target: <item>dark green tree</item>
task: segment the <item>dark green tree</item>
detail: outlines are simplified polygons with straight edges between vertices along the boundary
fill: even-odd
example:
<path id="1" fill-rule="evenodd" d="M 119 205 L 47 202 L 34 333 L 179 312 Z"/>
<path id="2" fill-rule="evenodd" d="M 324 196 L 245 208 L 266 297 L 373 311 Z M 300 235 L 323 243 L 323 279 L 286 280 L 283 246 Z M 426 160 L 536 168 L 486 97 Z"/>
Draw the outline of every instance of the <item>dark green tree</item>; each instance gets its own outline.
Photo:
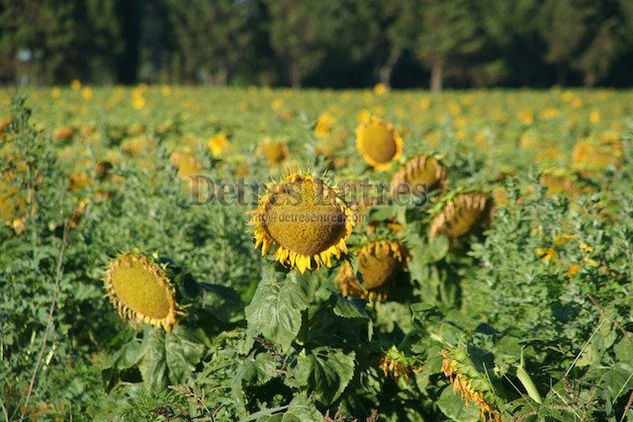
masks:
<path id="1" fill-rule="evenodd" d="M 222 85 L 226 84 L 232 71 L 239 62 L 245 58 L 253 38 L 253 33 L 250 29 L 250 18 L 254 4 L 252 0 L 163 0 L 171 28 L 173 40 L 172 59 L 179 68 L 185 80 L 192 82 L 197 81 Z"/>
<path id="2" fill-rule="evenodd" d="M 557 70 L 557 83 L 564 86 L 567 81 L 567 73 L 574 59 L 578 55 L 588 31 L 587 20 L 593 13 L 592 6 L 582 0 L 547 0 L 540 9 L 538 27 L 539 33 L 546 45 L 546 50 L 544 56 L 546 62 L 556 66 Z"/>
<path id="3" fill-rule="evenodd" d="M 446 1 L 438 0 L 418 0 L 419 22 L 420 31 L 417 36 L 414 51 L 421 62 L 430 68 L 431 72 L 430 87 L 432 91 L 440 91 L 442 88 L 445 70 L 460 59 L 473 55 L 481 49 L 484 41 L 481 29 L 476 17 L 477 15 L 472 2 L 465 0 Z"/>

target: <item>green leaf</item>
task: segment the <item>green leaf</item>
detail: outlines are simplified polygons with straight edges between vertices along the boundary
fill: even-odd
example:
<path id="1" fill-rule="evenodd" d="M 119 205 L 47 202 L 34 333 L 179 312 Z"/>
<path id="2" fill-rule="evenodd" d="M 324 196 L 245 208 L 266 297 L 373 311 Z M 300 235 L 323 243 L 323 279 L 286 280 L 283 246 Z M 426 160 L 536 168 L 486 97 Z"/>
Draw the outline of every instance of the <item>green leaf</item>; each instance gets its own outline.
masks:
<path id="1" fill-rule="evenodd" d="M 329 405 L 338 399 L 354 375 L 355 357 L 355 353 L 346 354 L 341 350 L 328 347 L 319 347 L 306 354 L 305 350 L 301 352 L 297 359 L 297 364 L 290 372 L 294 379 L 290 379 L 286 382 L 291 386 L 300 387 L 307 387 L 308 391 L 314 392 L 314 397 L 322 404 Z"/>
<path id="2" fill-rule="evenodd" d="M 261 334 L 279 345 L 284 352 L 288 349 L 300 330 L 302 318 L 301 312 L 306 309 L 313 293 L 313 288 L 308 275 L 299 277 L 296 272 L 277 272 L 272 268 L 264 267 L 261 280 L 250 304 L 245 308 L 245 312 L 249 331 L 251 335 Z"/>
<path id="3" fill-rule="evenodd" d="M 449 418 L 455 421 L 461 422 L 478 421 L 480 420 L 480 413 L 476 403 L 471 402 L 468 408 L 465 406 L 461 397 L 459 394 L 455 394 L 450 386 L 448 386 L 443 390 L 437 403 L 441 411 Z"/>
<path id="4" fill-rule="evenodd" d="M 267 353 L 260 353 L 255 358 L 250 357 L 245 360 L 239 368 L 236 377 L 235 382 L 246 383 L 251 386 L 260 386 L 272 379 L 276 372 L 276 363 L 273 357 Z"/>
<path id="5" fill-rule="evenodd" d="M 322 422 L 323 417 L 310 399 L 302 395 L 298 395 L 293 398 L 287 411 L 283 416 L 282 422 Z"/>
<path id="6" fill-rule="evenodd" d="M 203 345 L 196 341 L 192 334 L 185 328 L 181 326 L 177 326 L 172 333 L 166 333 L 165 338 L 165 358 L 167 366 L 169 370 L 169 379 L 173 384 L 183 383 L 201 359 L 204 349 Z"/>
<path id="7" fill-rule="evenodd" d="M 144 382 L 150 389 L 164 389 L 168 383 L 168 368 L 165 353 L 165 341 L 164 332 L 152 328 L 146 329 L 141 347 L 143 356 L 139 364 L 139 370 L 142 376 Z"/>
<path id="8" fill-rule="evenodd" d="M 366 312 L 362 301 L 354 299 L 350 300 L 337 296 L 337 301 L 333 309 L 334 314 L 340 317 L 345 318 L 349 318 L 370 319 Z"/>

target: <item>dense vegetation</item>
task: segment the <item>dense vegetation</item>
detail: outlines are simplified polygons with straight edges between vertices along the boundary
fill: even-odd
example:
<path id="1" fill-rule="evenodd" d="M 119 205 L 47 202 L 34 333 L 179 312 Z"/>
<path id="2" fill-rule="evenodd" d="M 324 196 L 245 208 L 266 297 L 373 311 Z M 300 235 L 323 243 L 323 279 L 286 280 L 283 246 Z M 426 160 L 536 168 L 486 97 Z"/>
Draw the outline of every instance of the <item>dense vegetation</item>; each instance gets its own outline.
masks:
<path id="1" fill-rule="evenodd" d="M 444 82 L 451 87 L 585 85 L 631 86 L 630 70 L 633 65 L 633 3 L 629 0 L 398 0 L 157 0 L 2 0 L 0 10 L 0 82 L 11 84 L 66 84 L 73 79 L 102 84 L 123 83 L 199 83 L 219 85 L 301 85 L 325 87 L 367 87 L 379 82 L 396 87 L 428 86 L 439 90 Z"/>
<path id="2" fill-rule="evenodd" d="M 6 90 L 1 94 L 0 183 L 0 420 L 256 420 L 260 421 L 381 420 L 632 420 L 633 387 L 632 306 L 633 234 L 631 93 L 610 91 L 478 92 L 438 94 L 384 91 L 334 92 L 181 88 L 168 86 L 103 89 L 74 85 L 72 89 L 28 89 L 12 99 Z M 356 223 L 352 231 L 321 231 L 336 240 L 328 251 L 305 259 L 312 233 L 265 220 L 248 221 L 255 215 L 267 216 L 293 188 L 308 192 L 316 177 L 341 190 L 333 205 Z M 426 187 L 403 202 L 376 188 L 397 180 L 412 181 L 411 167 L 428 169 Z M 289 233 L 287 254 L 265 251 Z M 351 187 L 369 185 L 368 195 L 354 195 Z M 169 316 L 152 315 L 152 306 L 169 308 Z M 240 200 L 229 188 L 240 184 L 246 190 Z M 121 321 L 106 292 L 128 320 Z M 137 273 L 116 272 L 128 263 Z M 288 174 L 295 184 L 279 184 Z"/>

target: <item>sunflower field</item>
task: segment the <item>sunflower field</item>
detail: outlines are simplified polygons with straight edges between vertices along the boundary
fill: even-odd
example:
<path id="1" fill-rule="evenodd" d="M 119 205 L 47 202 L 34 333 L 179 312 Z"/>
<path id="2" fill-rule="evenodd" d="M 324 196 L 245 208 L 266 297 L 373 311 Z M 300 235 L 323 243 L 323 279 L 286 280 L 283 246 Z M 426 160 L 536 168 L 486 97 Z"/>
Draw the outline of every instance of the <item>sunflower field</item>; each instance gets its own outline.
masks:
<path id="1" fill-rule="evenodd" d="M 209 88 L 172 86 L 92 87 L 75 80 L 70 87 L 2 89 L 0 102 L 0 421 L 28 420 L 165 421 L 633 421 L 633 92 L 606 90 L 501 90 L 445 92 L 391 91 L 381 85 L 362 91 Z"/>

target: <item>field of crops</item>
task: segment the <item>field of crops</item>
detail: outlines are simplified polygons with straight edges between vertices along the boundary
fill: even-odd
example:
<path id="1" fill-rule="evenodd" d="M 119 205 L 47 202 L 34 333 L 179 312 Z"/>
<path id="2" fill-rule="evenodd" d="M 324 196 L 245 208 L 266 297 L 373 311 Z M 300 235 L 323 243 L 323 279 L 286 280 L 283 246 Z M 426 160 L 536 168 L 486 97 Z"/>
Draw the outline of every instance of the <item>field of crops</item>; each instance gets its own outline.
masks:
<path id="1" fill-rule="evenodd" d="M 390 91 L 380 85 L 368 91 L 306 91 L 163 86 L 87 87 L 76 81 L 69 87 L 0 90 L 0 420 L 207 421 L 427 421 L 576 420 L 633 421 L 633 92 L 561 90 L 467 91 L 434 94 L 424 91 Z"/>

